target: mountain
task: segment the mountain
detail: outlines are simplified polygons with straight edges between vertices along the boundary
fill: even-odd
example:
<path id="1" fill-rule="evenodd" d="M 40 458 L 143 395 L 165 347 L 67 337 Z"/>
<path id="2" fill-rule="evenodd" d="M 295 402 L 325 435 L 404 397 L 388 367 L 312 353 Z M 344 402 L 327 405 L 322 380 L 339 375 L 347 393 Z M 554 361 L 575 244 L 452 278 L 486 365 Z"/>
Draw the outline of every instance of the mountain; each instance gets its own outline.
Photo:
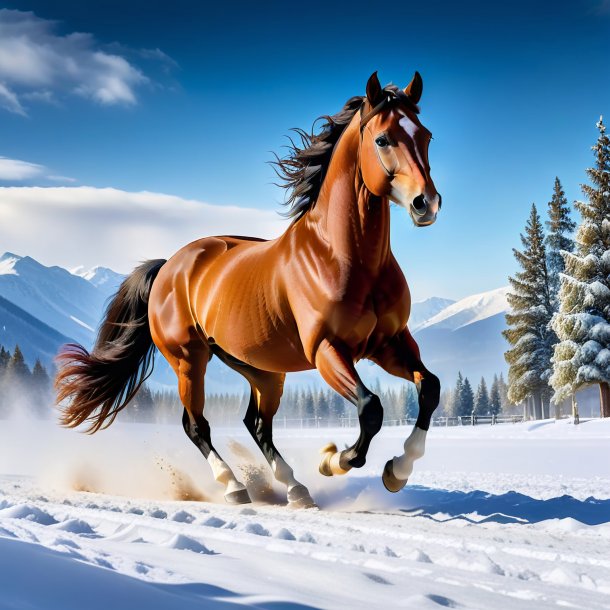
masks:
<path id="1" fill-rule="evenodd" d="M 17 343 L 20 347 L 26 360 L 32 365 L 38 357 L 47 367 L 51 365 L 59 347 L 63 344 L 71 341 L 71 339 L 63 335 L 4 298 L 0 297 L 0 344 L 12 352 Z"/>
<path id="2" fill-rule="evenodd" d="M 507 371 L 507 366 L 503 354 L 509 348 L 501 332 L 506 329 L 505 314 L 510 310 L 506 299 L 508 287 L 503 287 L 491 291 L 467 297 L 450 305 L 420 325 L 414 333 L 414 337 L 419 344 L 423 360 L 428 369 L 438 375 L 444 387 L 454 385 L 458 372 L 468 377 L 476 385 L 482 375 L 490 381 L 494 374 Z"/>
<path id="3" fill-rule="evenodd" d="M 79 342 L 88 348 L 92 345 L 96 329 L 104 307 L 105 295 L 86 279 L 74 275 L 59 266 L 46 267 L 29 256 L 22 257 L 11 253 L 6 253 L 0 257 L 0 295 L 58 332 Z"/>
<path id="4" fill-rule="evenodd" d="M 417 331 L 425 322 L 455 302 L 455 301 L 448 299 L 436 297 L 432 297 L 425 300 L 412 303 L 411 308 L 411 312 L 409 320 L 409 328 L 412 333 Z"/>
<path id="5" fill-rule="evenodd" d="M 92 284 L 108 297 L 113 296 L 117 291 L 121 283 L 126 277 L 106 267 L 98 266 L 88 269 L 81 266 L 70 270 L 72 274 L 83 278 Z"/>
<path id="6" fill-rule="evenodd" d="M 451 304 L 432 316 L 416 329 L 420 331 L 428 328 L 445 329 L 453 331 L 465 326 L 508 311 L 508 304 L 506 298 L 509 287 L 503 287 L 487 292 L 473 295 Z"/>

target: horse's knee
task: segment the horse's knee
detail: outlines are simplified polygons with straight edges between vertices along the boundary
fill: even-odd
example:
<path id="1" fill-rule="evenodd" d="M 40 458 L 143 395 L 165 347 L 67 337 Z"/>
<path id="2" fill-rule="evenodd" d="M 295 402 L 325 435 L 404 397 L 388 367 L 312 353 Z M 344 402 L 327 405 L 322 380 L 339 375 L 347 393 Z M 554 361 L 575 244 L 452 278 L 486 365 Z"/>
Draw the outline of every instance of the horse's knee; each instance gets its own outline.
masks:
<path id="1" fill-rule="evenodd" d="M 373 394 L 371 394 L 361 399 L 359 406 L 359 421 L 361 430 L 371 437 L 377 434 L 382 427 L 383 417 L 383 409 L 379 397 Z"/>

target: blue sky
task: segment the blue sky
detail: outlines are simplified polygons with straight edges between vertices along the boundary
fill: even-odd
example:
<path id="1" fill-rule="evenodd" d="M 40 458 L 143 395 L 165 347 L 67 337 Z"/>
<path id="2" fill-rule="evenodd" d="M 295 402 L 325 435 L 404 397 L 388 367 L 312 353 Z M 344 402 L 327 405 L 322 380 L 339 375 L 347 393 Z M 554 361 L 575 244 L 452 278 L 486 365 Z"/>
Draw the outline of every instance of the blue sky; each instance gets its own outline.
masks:
<path id="1" fill-rule="evenodd" d="M 517 245 L 532 201 L 544 212 L 556 174 L 561 178 L 570 202 L 579 196 L 596 137 L 595 122 L 610 111 L 610 2 L 603 0 L 493 3 L 489 2 L 275 3 L 133 2 L 59 2 L 0 2 L 0 8 L 31 13 L 0 12 L 0 154 L 8 168 L 0 177 L 0 186 L 19 186 L 24 193 L 0 193 L 0 203 L 13 206 L 0 220 L 0 244 L 57 265 L 108 264 L 125 271 L 142 256 L 168 256 L 167 249 L 195 235 L 208 235 L 220 224 L 208 215 L 215 214 L 242 229 L 238 206 L 261 209 L 260 223 L 250 221 L 253 230 L 274 221 L 284 193 L 272 184 L 271 151 L 280 151 L 290 127 L 310 127 L 316 116 L 336 112 L 351 95 L 362 94 L 369 74 L 378 69 L 381 80 L 405 86 L 417 68 L 424 78 L 421 120 L 434 134 L 430 155 L 433 178 L 443 197 L 443 209 L 435 226 L 415 230 L 403 209 L 392 211 L 392 244 L 417 300 L 434 295 L 456 298 L 502 286 L 515 267 L 511 249 Z M 129 254 L 120 259 L 120 244 L 105 235 L 134 211 L 134 199 L 121 191 L 160 193 L 220 206 L 190 216 L 182 203 L 180 218 L 167 221 L 164 199 L 144 208 L 155 228 L 133 224 L 128 232 Z M 28 186 L 117 188 L 112 206 L 96 199 L 96 215 L 79 216 L 79 191 L 61 192 L 71 206 L 63 206 L 51 197 L 46 211 L 40 202 L 53 192 L 29 191 Z M 98 241 L 82 225 L 84 244 L 78 243 L 79 223 L 94 217 L 99 221 Z M 48 228 L 54 239 L 32 239 L 39 222 Z M 12 23 L 11 36 L 2 36 L 2 24 Z M 172 232 L 172 240 L 163 242 L 163 226 Z"/>

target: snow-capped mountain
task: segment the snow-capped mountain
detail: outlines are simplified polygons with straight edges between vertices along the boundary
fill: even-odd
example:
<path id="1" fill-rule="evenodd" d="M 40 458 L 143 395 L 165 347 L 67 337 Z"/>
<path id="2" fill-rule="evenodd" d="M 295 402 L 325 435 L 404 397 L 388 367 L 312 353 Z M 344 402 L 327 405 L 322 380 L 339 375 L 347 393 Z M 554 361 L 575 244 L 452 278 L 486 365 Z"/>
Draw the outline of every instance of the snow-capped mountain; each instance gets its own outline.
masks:
<path id="1" fill-rule="evenodd" d="M 454 300 L 437 297 L 432 297 L 425 300 L 412 303 L 411 308 L 411 312 L 408 325 L 411 332 L 417 332 L 422 325 L 430 319 L 454 303 Z"/>
<path id="2" fill-rule="evenodd" d="M 418 326 L 417 330 L 434 327 L 438 329 L 456 330 L 460 328 L 508 311 L 508 306 L 506 295 L 509 289 L 508 287 L 502 287 L 494 290 L 470 296 L 450 304 L 430 317 Z"/>
<path id="3" fill-rule="evenodd" d="M 104 293 L 109 297 L 116 293 L 125 276 L 114 271 L 106 267 L 98 266 L 88 269 L 82 266 L 69 270 L 72 274 L 83 278 L 88 281 Z"/>
<path id="4" fill-rule="evenodd" d="M 423 323 L 413 334 L 419 344 L 424 364 L 440 378 L 443 386 L 453 386 L 459 370 L 475 384 L 483 376 L 490 381 L 495 373 L 506 372 L 507 368 L 503 353 L 509 348 L 501 333 L 506 327 L 505 315 L 509 308 L 506 297 L 509 288 L 503 287 L 491 291 L 466 297 L 450 305 Z"/>
<path id="5" fill-rule="evenodd" d="M 0 257 L 0 295 L 12 303 L 63 335 L 79 342 L 88 347 L 93 343 L 96 329 L 103 309 L 106 296 L 86 279 L 77 276 L 58 266 L 47 267 L 28 256 L 23 257 L 12 253 L 6 253 Z"/>

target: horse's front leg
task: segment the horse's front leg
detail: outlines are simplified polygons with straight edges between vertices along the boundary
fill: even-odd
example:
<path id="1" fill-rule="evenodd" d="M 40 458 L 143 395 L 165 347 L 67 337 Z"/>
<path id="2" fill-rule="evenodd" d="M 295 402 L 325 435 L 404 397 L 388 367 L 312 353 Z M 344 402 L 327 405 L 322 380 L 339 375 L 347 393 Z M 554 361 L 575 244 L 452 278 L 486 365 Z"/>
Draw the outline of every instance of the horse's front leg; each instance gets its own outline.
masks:
<path id="1" fill-rule="evenodd" d="M 430 425 L 432 415 L 439 403 L 440 395 L 440 384 L 438 378 L 425 368 L 421 360 L 418 345 L 406 328 L 392 339 L 370 358 L 390 374 L 415 382 L 418 393 L 419 411 L 416 423 L 411 434 L 405 441 L 403 454 L 395 457 L 387 462 L 383 474 L 383 483 L 389 491 L 396 492 L 403 488 L 412 472 L 414 461 L 424 455 L 426 435 Z"/>
<path id="2" fill-rule="evenodd" d="M 379 398 L 364 385 L 355 369 L 353 361 L 347 349 L 342 345 L 323 340 L 316 353 L 315 362 L 317 368 L 324 379 L 333 389 L 357 407 L 360 427 L 360 433 L 358 438 L 352 446 L 342 451 L 338 451 L 336 445 L 330 444 L 322 449 L 323 457 L 319 470 L 324 475 L 344 474 L 354 467 L 362 467 L 365 463 L 368 450 L 371 440 L 381 427 L 383 418 L 383 410 Z"/>

